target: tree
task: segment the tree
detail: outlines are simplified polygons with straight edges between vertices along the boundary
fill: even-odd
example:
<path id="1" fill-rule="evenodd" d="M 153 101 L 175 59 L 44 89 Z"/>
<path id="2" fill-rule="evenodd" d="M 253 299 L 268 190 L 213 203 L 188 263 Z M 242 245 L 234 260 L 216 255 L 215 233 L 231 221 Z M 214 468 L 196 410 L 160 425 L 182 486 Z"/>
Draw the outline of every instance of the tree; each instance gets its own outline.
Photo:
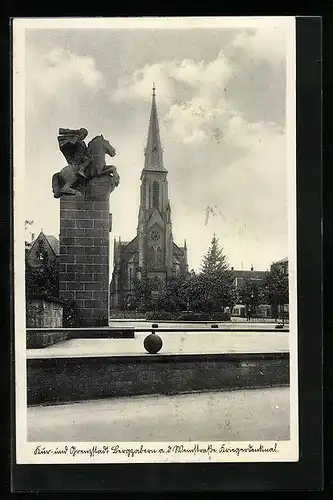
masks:
<path id="1" fill-rule="evenodd" d="M 227 259 L 219 245 L 218 239 L 214 233 L 210 246 L 207 252 L 204 256 L 200 274 L 194 276 L 190 284 L 191 298 L 191 309 L 204 312 L 218 312 L 223 311 L 226 306 L 232 307 L 235 300 L 235 296 L 233 284 L 233 276 L 228 264 Z"/>
<path id="2" fill-rule="evenodd" d="M 202 273 L 229 271 L 229 268 L 226 257 L 223 253 L 222 247 L 220 248 L 218 239 L 214 233 L 210 246 L 206 254 L 204 255 L 202 265 Z"/>
<path id="3" fill-rule="evenodd" d="M 238 293 L 238 297 L 242 303 L 246 306 L 247 310 L 249 310 L 253 313 L 262 301 L 263 300 L 262 285 L 249 277 L 244 277 L 242 285 Z"/>
<path id="4" fill-rule="evenodd" d="M 148 278 L 147 276 L 143 276 L 141 279 L 135 278 L 133 281 L 133 291 L 131 295 L 131 308 L 136 309 L 142 311 L 147 311 L 155 308 L 155 301 L 157 300 L 163 286 L 157 278 Z M 156 299 L 153 298 L 152 292 L 158 293 Z"/>
<path id="5" fill-rule="evenodd" d="M 267 303 L 271 305 L 273 310 L 273 314 L 277 319 L 278 315 L 279 306 L 283 306 L 289 303 L 289 286 L 288 277 L 283 271 L 280 267 L 273 264 L 271 267 L 271 270 L 266 273 L 263 284 L 264 292 Z"/>
<path id="6" fill-rule="evenodd" d="M 27 295 L 46 295 L 52 297 L 59 297 L 59 262 L 57 258 L 53 258 L 49 259 L 48 254 L 43 245 L 43 241 L 39 241 L 38 253 L 41 258 L 41 264 L 37 267 L 31 266 L 26 259 L 26 289 Z"/>
<path id="7" fill-rule="evenodd" d="M 171 312 L 178 312 L 186 310 L 187 304 L 188 293 L 187 291 L 188 285 L 187 281 L 189 277 L 180 275 L 168 279 L 164 285 L 160 290 L 157 298 L 155 303 L 155 307 L 160 310 Z"/>

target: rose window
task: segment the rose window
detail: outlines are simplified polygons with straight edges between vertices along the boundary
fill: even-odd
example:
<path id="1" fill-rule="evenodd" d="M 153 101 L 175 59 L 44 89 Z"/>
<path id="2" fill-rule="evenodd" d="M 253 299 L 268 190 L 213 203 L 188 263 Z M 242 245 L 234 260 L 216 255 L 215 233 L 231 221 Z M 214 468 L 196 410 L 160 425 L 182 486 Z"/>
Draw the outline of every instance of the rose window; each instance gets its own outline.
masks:
<path id="1" fill-rule="evenodd" d="M 155 241 L 155 242 L 159 240 L 160 239 L 160 235 L 158 231 L 154 230 L 150 233 L 151 240 Z"/>

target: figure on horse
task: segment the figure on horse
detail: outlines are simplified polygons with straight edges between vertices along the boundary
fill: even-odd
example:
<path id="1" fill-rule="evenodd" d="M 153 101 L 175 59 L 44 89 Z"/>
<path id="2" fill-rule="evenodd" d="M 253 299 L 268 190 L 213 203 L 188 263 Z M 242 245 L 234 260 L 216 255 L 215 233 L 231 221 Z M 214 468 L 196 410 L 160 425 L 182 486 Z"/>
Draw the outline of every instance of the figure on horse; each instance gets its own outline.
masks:
<path id="1" fill-rule="evenodd" d="M 60 150 L 65 157 L 68 164 L 59 172 L 53 175 L 52 180 L 52 187 L 55 199 L 64 194 L 82 196 L 81 192 L 74 188 L 78 182 L 86 181 L 94 177 L 110 174 L 113 182 L 113 188 L 119 185 L 119 175 L 115 166 L 111 165 L 106 165 L 105 156 L 107 154 L 111 157 L 115 156 L 116 152 L 113 146 L 101 135 L 97 136 L 89 142 L 87 147 L 84 141 L 89 132 L 84 128 L 76 130 L 71 129 L 59 128 L 58 142 Z"/>

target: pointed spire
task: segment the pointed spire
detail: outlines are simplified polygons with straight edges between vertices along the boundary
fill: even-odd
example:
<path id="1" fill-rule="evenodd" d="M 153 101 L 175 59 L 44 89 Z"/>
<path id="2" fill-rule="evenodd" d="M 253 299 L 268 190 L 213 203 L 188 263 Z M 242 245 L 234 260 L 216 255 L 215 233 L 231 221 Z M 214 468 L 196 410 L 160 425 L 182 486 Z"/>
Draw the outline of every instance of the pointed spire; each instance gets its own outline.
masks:
<path id="1" fill-rule="evenodd" d="M 151 110 L 147 140 L 147 144 L 145 150 L 145 159 L 144 170 L 153 171 L 166 171 L 163 160 L 163 152 L 161 144 L 156 101 L 156 90 L 155 83 L 153 83 L 152 101 Z"/>

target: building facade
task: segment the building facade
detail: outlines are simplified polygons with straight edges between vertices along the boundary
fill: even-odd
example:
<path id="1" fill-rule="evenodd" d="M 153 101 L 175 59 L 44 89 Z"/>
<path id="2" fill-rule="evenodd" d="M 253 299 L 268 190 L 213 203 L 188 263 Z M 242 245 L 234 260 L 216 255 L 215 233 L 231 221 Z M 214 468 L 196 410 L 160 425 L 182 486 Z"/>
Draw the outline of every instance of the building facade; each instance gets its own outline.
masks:
<path id="1" fill-rule="evenodd" d="M 259 285 L 262 283 L 265 277 L 266 272 L 264 271 L 255 271 L 253 267 L 251 267 L 251 270 L 234 270 L 232 267 L 232 272 L 234 279 L 233 284 L 236 290 L 238 290 L 242 288 L 245 279 L 249 279 L 251 282 L 255 282 Z"/>
<path id="2" fill-rule="evenodd" d="M 160 136 L 156 101 L 155 88 L 153 87 L 152 101 L 147 140 L 145 151 L 144 164 L 140 179 L 140 202 L 138 214 L 137 235 L 130 241 L 114 240 L 114 265 L 110 289 L 110 309 L 124 309 L 128 307 L 133 289 L 133 279 L 156 278 L 155 283 L 164 283 L 170 278 L 188 273 L 187 251 L 186 240 L 181 248 L 173 240 L 170 202 L 168 192 L 168 181 L 167 176 L 168 172 L 164 165 L 163 152 Z"/>
<path id="3" fill-rule="evenodd" d="M 25 277 L 26 295 L 27 297 L 43 295 L 48 295 L 54 297 L 59 297 L 59 241 L 54 235 L 46 235 L 41 231 L 37 238 L 26 244 L 25 255 Z"/>

